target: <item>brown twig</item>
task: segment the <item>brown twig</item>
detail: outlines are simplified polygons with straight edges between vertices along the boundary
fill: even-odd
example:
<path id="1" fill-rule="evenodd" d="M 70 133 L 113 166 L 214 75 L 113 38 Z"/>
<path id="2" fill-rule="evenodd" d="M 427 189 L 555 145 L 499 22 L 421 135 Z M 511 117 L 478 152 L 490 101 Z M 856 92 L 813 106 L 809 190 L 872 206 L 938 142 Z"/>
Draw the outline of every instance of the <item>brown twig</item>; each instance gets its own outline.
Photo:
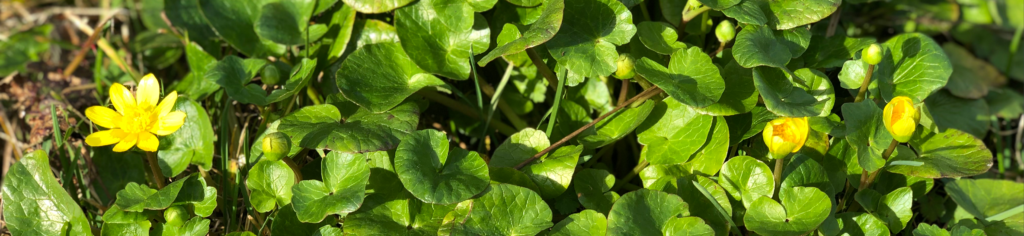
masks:
<path id="1" fill-rule="evenodd" d="M 655 86 L 650 89 L 643 92 L 624 102 L 619 104 L 611 111 L 607 112 L 591 122 L 581 127 L 545 149 L 526 160 L 515 166 L 515 169 L 520 169 L 529 163 L 548 153 L 564 144 L 587 129 L 594 126 L 597 123 L 620 110 L 626 106 L 635 102 L 645 100 L 664 91 L 656 86 Z"/>
<path id="2" fill-rule="evenodd" d="M 89 51 L 99 38 L 100 38 L 98 33 L 90 33 L 90 35 L 86 41 L 81 45 L 79 50 L 77 54 L 71 62 L 66 66 L 63 74 L 65 78 L 70 77 L 73 73 L 78 67 L 78 65 L 82 62 Z M 92 32 L 99 32 L 109 19 L 110 15 L 106 15 L 99 20 L 96 26 L 92 30 Z"/>

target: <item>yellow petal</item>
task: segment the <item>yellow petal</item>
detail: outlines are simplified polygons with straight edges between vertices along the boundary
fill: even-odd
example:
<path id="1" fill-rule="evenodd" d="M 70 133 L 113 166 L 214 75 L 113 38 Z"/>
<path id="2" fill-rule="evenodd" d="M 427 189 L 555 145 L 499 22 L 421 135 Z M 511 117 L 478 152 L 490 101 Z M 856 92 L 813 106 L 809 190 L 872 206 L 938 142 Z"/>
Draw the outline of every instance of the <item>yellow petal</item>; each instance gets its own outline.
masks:
<path id="1" fill-rule="evenodd" d="M 137 146 L 141 149 L 145 151 L 152 152 L 156 152 L 159 146 L 159 142 L 156 136 L 148 132 L 143 132 L 138 135 L 138 139 Z"/>
<path id="2" fill-rule="evenodd" d="M 137 88 L 136 95 L 138 100 L 137 103 L 139 107 L 156 107 L 159 100 L 160 90 L 159 83 L 153 74 L 148 74 L 143 77 L 139 84 Z"/>
<path id="3" fill-rule="evenodd" d="M 138 134 L 126 134 L 117 145 L 114 146 L 113 149 L 114 152 L 124 152 L 128 150 L 133 146 L 135 145 L 138 139 Z"/>
<path id="4" fill-rule="evenodd" d="M 186 114 L 180 111 L 174 111 L 169 113 L 165 116 L 160 117 L 159 123 L 149 131 L 159 136 L 164 136 L 172 134 L 176 131 L 183 125 Z"/>
<path id="5" fill-rule="evenodd" d="M 95 124 L 107 128 L 117 128 L 117 124 L 119 124 L 122 118 L 122 115 L 115 111 L 109 108 L 101 106 L 92 106 L 87 108 L 85 112 L 86 117 L 90 120 Z"/>
<path id="6" fill-rule="evenodd" d="M 111 86 L 110 92 L 110 98 L 111 102 L 115 108 L 120 114 L 124 115 L 127 110 L 135 107 L 136 103 L 134 98 L 130 91 L 121 84 L 116 83 Z"/>
<path id="7" fill-rule="evenodd" d="M 176 91 L 172 91 L 161 101 L 157 107 L 156 111 L 158 111 L 158 115 L 161 116 L 165 116 L 169 113 L 170 113 L 174 106 L 176 102 L 177 95 Z"/>
<path id="8" fill-rule="evenodd" d="M 110 129 L 112 130 L 107 130 L 95 132 L 91 134 L 86 137 L 85 141 L 87 145 L 96 147 L 99 146 L 104 146 L 114 144 L 122 140 L 123 136 L 128 135 L 123 131 L 119 129 Z"/>

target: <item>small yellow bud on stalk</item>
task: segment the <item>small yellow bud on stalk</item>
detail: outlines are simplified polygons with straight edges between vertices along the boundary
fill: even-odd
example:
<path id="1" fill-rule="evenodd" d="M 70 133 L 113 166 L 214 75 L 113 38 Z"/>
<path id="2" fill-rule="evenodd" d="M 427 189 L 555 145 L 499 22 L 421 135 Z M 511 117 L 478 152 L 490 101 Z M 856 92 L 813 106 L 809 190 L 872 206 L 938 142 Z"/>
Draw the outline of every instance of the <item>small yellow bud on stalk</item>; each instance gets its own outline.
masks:
<path id="1" fill-rule="evenodd" d="M 276 161 L 281 159 L 287 156 L 290 151 L 291 142 L 288 136 L 283 133 L 277 132 L 267 134 L 262 141 L 262 150 L 266 159 L 272 161 Z"/>
<path id="2" fill-rule="evenodd" d="M 885 106 L 884 110 L 883 119 L 885 127 L 888 130 L 895 140 L 902 143 L 908 142 L 914 133 L 919 122 L 920 118 L 919 112 L 914 106 L 913 100 L 905 96 L 899 96 L 894 98 Z"/>
<path id="3" fill-rule="evenodd" d="M 871 65 L 877 65 L 882 59 L 882 54 L 881 47 L 877 44 L 872 44 L 866 48 L 862 50 L 861 55 L 863 61 Z"/>
<path id="4" fill-rule="evenodd" d="M 635 74 L 634 70 L 635 62 L 634 58 L 628 53 L 622 53 L 617 60 L 617 69 L 614 75 L 616 78 L 624 80 L 632 79 Z"/>
<path id="5" fill-rule="evenodd" d="M 804 144 L 807 138 L 809 129 L 806 117 L 782 117 L 771 121 L 766 125 L 762 134 L 764 141 L 770 152 L 773 159 L 781 159 L 792 153 L 798 152 Z"/>

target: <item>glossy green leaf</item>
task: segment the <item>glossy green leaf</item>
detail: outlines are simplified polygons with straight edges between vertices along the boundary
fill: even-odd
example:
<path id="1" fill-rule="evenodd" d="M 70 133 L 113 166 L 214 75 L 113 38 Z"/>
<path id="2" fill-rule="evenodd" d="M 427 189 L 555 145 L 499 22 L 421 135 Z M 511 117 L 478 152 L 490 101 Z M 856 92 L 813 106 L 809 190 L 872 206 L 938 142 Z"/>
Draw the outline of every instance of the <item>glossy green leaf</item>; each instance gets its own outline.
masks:
<path id="1" fill-rule="evenodd" d="M 536 8 L 543 8 L 536 20 L 532 23 L 528 29 L 523 32 L 521 37 L 504 44 L 499 43 L 498 46 L 479 60 L 478 65 L 483 66 L 495 59 L 502 56 L 507 57 L 514 55 L 544 43 L 552 39 L 561 28 L 563 17 L 563 12 L 565 8 L 564 0 L 547 0 L 541 7 Z M 540 0 L 534 0 L 533 1 L 540 2 Z"/>
<path id="2" fill-rule="evenodd" d="M 749 156 L 734 157 L 727 161 L 721 171 L 719 182 L 725 190 L 729 193 L 733 200 L 742 201 L 744 208 L 750 208 L 752 203 L 763 197 L 769 197 L 773 195 L 775 188 L 773 173 L 771 169 L 765 164 Z"/>
<path id="3" fill-rule="evenodd" d="M 404 139 L 398 147 L 395 159 L 395 171 L 410 193 L 425 202 L 439 204 L 450 204 L 464 201 L 484 190 L 487 186 L 489 178 L 486 164 L 478 153 L 456 148 L 449 151 L 449 144 L 444 133 L 436 130 L 422 130 L 411 134 Z"/>
<path id="4" fill-rule="evenodd" d="M 731 220 L 733 209 L 728 194 L 725 189 L 712 180 L 702 176 L 697 175 L 693 175 L 677 179 L 677 189 L 676 194 L 680 196 L 690 206 L 689 211 L 691 215 L 702 219 L 699 225 L 705 224 L 716 230 L 710 231 L 712 235 L 726 236 L 727 229 L 735 229 Z M 666 226 L 666 235 L 669 235 L 668 226 Z"/>
<path id="5" fill-rule="evenodd" d="M 755 105 L 750 112 L 731 116 L 726 116 L 725 118 L 729 126 L 730 145 L 735 145 L 742 141 L 750 138 L 762 132 L 763 129 L 768 122 L 778 117 L 778 116 L 770 111 L 762 105 Z"/>
<path id="6" fill-rule="evenodd" d="M 604 215 L 596 211 L 588 209 L 568 216 L 552 227 L 550 232 L 546 235 L 555 236 L 578 236 L 601 235 L 605 235 L 607 225 L 607 221 Z"/>
<path id="7" fill-rule="evenodd" d="M 112 236 L 119 235 L 148 235 L 151 225 L 150 218 L 156 216 L 153 214 L 146 214 L 150 212 L 129 212 L 121 210 L 118 206 L 113 205 L 102 215 L 103 223 L 100 235 L 108 235 Z"/>
<path id="8" fill-rule="evenodd" d="M 490 32 L 485 19 L 481 16 L 474 16 L 474 11 L 470 3 L 464 0 L 423 0 L 397 10 L 395 16 L 395 26 L 402 45 L 409 57 L 421 68 L 427 72 L 441 75 L 451 79 L 460 80 L 467 79 L 471 71 L 471 62 L 467 59 L 473 54 L 479 54 L 484 52 L 488 49 L 490 42 Z"/>
<path id="9" fill-rule="evenodd" d="M 523 172 L 527 174 L 539 188 L 539 194 L 546 199 L 550 199 L 558 196 L 565 192 L 572 181 L 572 177 L 580 155 L 583 151 L 583 146 L 563 146 L 532 162 L 523 168 Z"/>
<path id="10" fill-rule="evenodd" d="M 974 56 L 970 51 L 963 47 L 953 43 L 944 43 L 942 48 L 949 58 L 953 67 L 953 71 L 945 87 L 954 95 L 964 98 L 973 99 L 977 99 L 985 97 L 989 90 L 1004 84 L 1007 82 L 1006 76 L 1002 75 L 998 69 L 991 64 Z"/>
<path id="11" fill-rule="evenodd" d="M 721 97 L 726 88 L 726 84 L 719 72 L 719 68 L 713 64 L 710 57 L 698 48 L 694 47 L 683 50 L 677 50 L 673 54 L 667 69 L 656 62 L 646 58 L 639 60 L 636 66 L 636 72 L 665 91 L 672 98 L 684 104 L 695 107 L 706 107 L 717 102 Z"/>
<path id="12" fill-rule="evenodd" d="M 358 11 L 362 13 L 366 13 L 370 14 L 377 13 L 385 13 L 406 5 L 414 1 L 412 0 L 342 0 L 345 4 L 351 6 Z"/>
<path id="13" fill-rule="evenodd" d="M 693 145 L 699 145 L 694 143 L 689 144 L 683 139 L 678 140 L 658 141 L 645 146 L 641 150 L 640 157 L 645 160 L 661 160 L 658 162 L 671 162 L 667 164 L 653 164 L 640 172 L 640 178 L 644 180 L 645 186 L 649 186 L 649 182 L 659 180 L 666 176 L 672 179 L 693 174 L 698 174 L 708 176 L 713 176 L 720 170 L 728 152 L 729 140 L 728 126 L 723 118 L 716 118 L 712 123 L 711 131 L 708 135 L 705 143 L 701 143 L 699 149 L 691 155 L 681 155 L 675 147 Z"/>
<path id="14" fill-rule="evenodd" d="M 723 12 L 725 15 L 735 19 L 742 23 L 757 25 L 765 25 L 777 29 L 789 29 L 819 21 L 827 17 L 837 10 L 842 1 L 838 0 L 745 0 L 737 5 L 724 9 Z"/>
<path id="15" fill-rule="evenodd" d="M 324 181 L 310 180 L 304 180 L 293 186 L 292 191 L 294 195 L 292 199 L 292 204 L 298 220 L 302 222 L 313 223 L 321 222 L 326 216 L 334 214 L 343 216 L 359 208 L 363 201 L 366 186 L 370 173 L 365 154 L 358 154 L 330 152 L 321 163 L 321 174 Z"/>
<path id="16" fill-rule="evenodd" d="M 278 43 L 286 45 L 298 45 L 306 43 L 307 39 L 307 29 L 312 29 L 309 23 L 309 19 L 317 2 L 313 0 L 280 0 L 262 5 L 260 14 L 254 23 L 255 31 L 260 37 Z"/>
<path id="17" fill-rule="evenodd" d="M 668 23 L 652 21 L 645 21 L 637 24 L 637 33 L 641 41 L 645 46 L 653 51 L 663 55 L 673 54 L 678 49 L 684 49 L 688 46 L 684 43 L 678 41 L 679 34 L 676 32 L 675 27 Z"/>
<path id="18" fill-rule="evenodd" d="M 761 196 L 748 207 L 744 220 L 747 229 L 763 235 L 801 235 L 816 229 L 828 216 L 832 207 L 828 196 L 818 189 L 811 187 L 780 188 L 779 195 L 782 205 L 766 196 Z"/>
<path id="19" fill-rule="evenodd" d="M 1019 192 L 1024 191 L 1024 184 L 1018 183 L 1012 181 L 991 179 L 961 179 L 946 185 L 945 190 L 954 201 L 967 212 L 980 219 L 989 219 L 1001 213 L 1007 212 L 1024 204 L 1024 198 L 1020 198 Z M 1013 215 L 1019 215 L 1019 212 Z"/>
<path id="20" fill-rule="evenodd" d="M 292 188 L 295 183 L 295 175 L 291 168 L 281 160 L 273 161 L 259 161 L 249 170 L 246 182 L 246 186 L 250 191 L 250 201 L 255 209 L 260 212 L 267 212 L 274 209 L 277 206 L 283 206 L 291 203 L 292 194 Z"/>
<path id="21" fill-rule="evenodd" d="M 697 217 L 689 216 L 691 217 L 673 218 L 668 221 L 664 227 L 663 231 L 665 236 L 674 235 L 686 235 L 707 236 L 711 236 L 715 235 L 715 231 L 712 227 L 705 223 L 703 219 Z"/>
<path id="22" fill-rule="evenodd" d="M 768 66 L 781 68 L 786 66 L 792 58 L 800 56 L 806 49 L 810 43 L 811 35 L 810 31 L 803 28 L 781 31 L 772 30 L 767 27 L 748 25 L 740 31 L 736 37 L 736 42 L 732 49 L 733 56 L 740 65 L 747 68 L 759 66 Z"/>
<path id="23" fill-rule="evenodd" d="M 715 10 L 723 10 L 733 6 L 740 3 L 742 1 L 740 0 L 700 0 L 699 2 Z"/>
<path id="24" fill-rule="evenodd" d="M 640 189 L 627 193 L 615 202 L 608 217 L 608 222 L 607 235 L 663 235 L 662 231 L 669 223 L 672 218 L 689 215 L 688 207 L 686 203 L 678 196 L 659 191 Z"/>
<path id="25" fill-rule="evenodd" d="M 63 235 L 67 234 L 84 235 L 92 235 L 90 224 L 81 209 L 62 187 L 53 176 L 47 155 L 42 149 L 25 155 L 17 162 L 12 165 L 5 176 L 2 191 L 4 201 L 3 208 L 3 215 L 6 223 L 6 227 L 12 234 L 23 235 Z"/>
<path id="26" fill-rule="evenodd" d="M 336 75 L 338 87 L 346 98 L 358 105 L 371 111 L 379 113 L 390 110 L 399 104 L 407 97 L 423 87 L 432 86 L 438 86 L 445 83 L 417 67 L 405 52 L 399 43 L 376 43 L 362 46 L 347 58 L 342 64 Z"/>
<path id="27" fill-rule="evenodd" d="M 830 114 L 836 99 L 831 83 L 826 75 L 819 71 L 805 68 L 797 70 L 791 75 L 779 69 L 764 67 L 754 68 L 754 81 L 769 111 L 781 116 L 796 117 L 816 116 L 823 117 Z"/>
<path id="28" fill-rule="evenodd" d="M 278 55 L 284 54 L 286 47 L 269 40 L 260 38 L 256 32 L 255 24 L 260 16 L 262 6 L 274 0 L 239 1 L 229 0 L 211 0 L 209 1 L 199 1 L 200 8 L 202 13 L 216 32 L 220 36 L 237 50 L 247 55 L 256 57 Z"/>
<path id="29" fill-rule="evenodd" d="M 867 72 L 868 64 L 862 60 L 856 59 L 844 62 L 842 70 L 839 75 L 840 84 L 842 88 L 853 90 L 858 90 L 862 84 Z M 870 96 L 877 96 L 877 80 L 872 79 L 869 83 L 869 89 L 870 93 L 865 97 L 870 99 Z M 851 91 L 851 95 L 854 95 Z"/>
<path id="30" fill-rule="evenodd" d="M 990 122 L 989 109 L 987 104 L 984 100 L 978 99 L 966 99 L 955 96 L 946 90 L 936 92 L 924 100 L 925 105 L 927 112 L 922 111 L 922 119 L 921 123 L 925 130 L 930 127 L 936 128 L 932 131 L 942 132 L 948 129 L 957 129 L 973 135 L 975 137 L 984 138 L 990 128 Z M 930 119 L 933 124 L 928 124 Z"/>
<path id="31" fill-rule="evenodd" d="M 985 99 L 988 104 L 989 110 L 990 113 L 1000 118 L 1007 118 L 1011 119 L 1015 117 L 1019 117 L 1024 111 L 1024 95 L 1023 95 L 1008 87 L 1000 87 L 989 91 L 989 92 Z"/>
<path id="32" fill-rule="evenodd" d="M 871 172 L 879 169 L 885 165 L 886 161 L 882 156 L 883 153 L 894 139 L 886 128 L 883 123 L 883 110 L 871 100 L 865 100 L 858 103 L 849 103 L 843 104 L 842 111 L 845 116 L 846 138 L 849 144 L 856 149 L 856 153 L 861 167 L 865 170 Z"/>
<path id="33" fill-rule="evenodd" d="M 514 167 L 520 163 L 530 158 L 544 149 L 551 146 L 546 134 L 542 131 L 530 128 L 526 128 L 512 135 L 507 139 L 495 150 L 494 154 L 491 158 L 489 165 L 493 167 Z"/>
<path id="34" fill-rule="evenodd" d="M 636 28 L 633 24 L 632 15 L 623 4 L 615 0 L 567 0 L 564 5 L 574 6 L 564 9 L 564 21 L 558 32 L 545 44 L 551 54 L 558 63 L 574 73 L 585 77 L 596 78 L 609 75 L 615 71 L 618 54 L 615 49 L 616 45 L 627 44 L 636 32 Z"/>
<path id="35" fill-rule="evenodd" d="M 490 183 L 505 183 L 527 188 L 536 192 L 540 191 L 538 186 L 527 174 L 515 169 L 511 167 L 493 167 L 493 166 L 489 168 Z"/>
<path id="36" fill-rule="evenodd" d="M 744 68 L 735 62 L 730 62 L 721 69 L 721 76 L 725 84 L 725 88 L 718 102 L 702 108 L 695 108 L 701 113 L 718 116 L 731 116 L 751 112 L 757 104 L 760 94 L 754 84 L 751 69 Z"/>
<path id="37" fill-rule="evenodd" d="M 573 183 L 574 189 L 578 196 L 579 202 L 586 208 L 595 210 L 603 214 L 607 214 L 611 209 L 613 204 L 620 196 L 611 190 L 614 185 L 616 180 L 614 175 L 603 169 L 582 169 L 576 173 Z"/>
<path id="38" fill-rule="evenodd" d="M 159 224 L 155 225 L 154 229 L 151 233 L 151 235 L 174 236 L 199 236 L 208 235 L 210 228 L 210 220 L 199 217 L 193 217 L 182 225 L 174 226 L 176 225 Z"/>
<path id="39" fill-rule="evenodd" d="M 135 183 L 130 183 L 122 190 L 117 193 L 116 205 L 125 211 L 138 212 L 145 210 L 159 210 L 164 209 L 172 205 L 187 204 L 191 204 L 195 214 L 204 217 L 209 216 L 216 207 L 216 199 L 217 193 L 216 188 L 207 186 L 205 179 L 201 177 L 197 172 L 186 177 L 167 184 L 164 188 L 157 190 Z"/>
<path id="40" fill-rule="evenodd" d="M 863 189 L 858 191 L 855 198 L 865 209 L 887 224 L 888 228 L 894 234 L 899 233 L 907 224 L 913 216 L 913 212 L 911 211 L 913 192 L 911 188 L 907 187 L 902 187 L 884 195 L 870 189 Z"/>
<path id="41" fill-rule="evenodd" d="M 886 102 L 898 96 L 908 96 L 916 103 L 922 101 L 936 90 L 945 86 L 953 70 L 951 63 L 943 49 L 931 38 L 919 33 L 900 34 L 883 43 L 883 60 L 877 65 L 872 77 L 873 80 L 878 80 L 879 91 Z"/>
<path id="42" fill-rule="evenodd" d="M 949 232 L 937 226 L 931 224 L 925 223 L 921 223 L 923 224 L 919 224 L 917 228 L 912 231 L 915 236 L 950 236 Z"/>
<path id="43" fill-rule="evenodd" d="M 210 120 L 205 110 L 200 104 L 180 96 L 176 101 L 174 108 L 175 110 L 184 112 L 186 116 L 184 123 L 179 130 L 170 135 L 161 137 L 159 151 L 157 154 L 161 171 L 165 177 L 170 177 L 176 176 L 187 168 L 189 164 L 193 164 L 205 170 L 210 170 L 212 167 L 214 148 L 214 134 Z"/>
<path id="44" fill-rule="evenodd" d="M 298 235 L 312 235 L 319 231 L 319 228 L 325 225 L 331 225 L 337 222 L 332 218 L 328 218 L 325 220 L 318 223 L 306 223 L 302 222 L 298 219 L 294 210 L 291 204 L 280 207 L 277 211 L 276 215 L 270 226 L 268 226 L 271 230 L 271 234 L 276 235 L 280 235 L 282 234 L 289 235 L 293 234 Z"/>
<path id="45" fill-rule="evenodd" d="M 328 148 L 337 152 L 360 153 L 382 150 L 390 150 L 398 146 L 400 139 L 414 131 L 418 121 L 419 108 L 415 103 L 407 102 L 385 113 L 373 113 L 361 108 L 346 119 L 344 123 L 340 123 L 341 114 L 337 107 L 328 104 L 309 106 L 304 107 L 281 119 L 278 130 L 288 135 L 293 143 L 298 143 L 301 147 L 319 149 Z"/>
<path id="46" fill-rule="evenodd" d="M 242 103 L 254 104 L 260 106 L 264 106 L 270 103 L 266 99 L 266 92 L 258 85 L 249 83 L 255 74 L 250 72 L 251 66 L 237 56 L 231 55 L 218 62 L 204 75 L 206 79 L 215 82 L 224 88 L 229 97 Z M 254 70 L 259 71 L 260 66 Z"/>
<path id="47" fill-rule="evenodd" d="M 216 65 L 216 59 L 204 50 L 205 49 L 194 42 L 189 42 L 185 47 L 186 59 L 191 72 L 175 86 L 175 90 L 196 99 L 201 99 L 221 88 L 216 82 L 205 79 L 205 73 L 211 69 Z"/>
<path id="48" fill-rule="evenodd" d="M 457 204 L 445 205 L 426 204 L 418 200 L 405 190 L 398 176 L 392 169 L 391 158 L 386 151 L 367 153 L 371 173 L 367 189 L 368 194 L 362 206 L 345 218 L 345 224 L 344 231 L 349 234 L 362 235 L 380 234 L 385 235 L 436 235 L 444 217 L 455 208 Z"/>
<path id="49" fill-rule="evenodd" d="M 592 127 L 594 133 L 590 135 L 581 135 L 580 141 L 585 147 L 594 149 L 611 144 L 621 139 L 627 135 L 633 133 L 634 129 L 641 125 L 652 111 L 655 106 L 655 102 L 646 102 L 639 106 L 625 109 L 623 109 L 617 112 L 600 121 Z"/>
<path id="50" fill-rule="evenodd" d="M 144 183 L 149 175 L 144 171 L 148 169 L 143 160 L 147 157 L 142 152 L 113 152 L 111 147 L 93 147 L 91 155 L 93 164 L 96 166 L 96 173 L 109 191 L 124 189 L 127 184 L 133 182 L 140 183 Z M 96 196 L 100 201 L 107 202 L 114 200 L 116 192 L 110 192 L 99 190 Z"/>
<path id="51" fill-rule="evenodd" d="M 838 235 L 853 235 L 876 236 L 883 236 L 890 235 L 889 230 L 883 221 L 871 214 L 860 212 L 846 212 L 836 215 L 841 230 Z"/>
<path id="52" fill-rule="evenodd" d="M 785 189 L 797 187 L 813 187 L 818 189 L 830 197 L 835 194 L 837 190 L 833 189 L 829 179 L 828 173 L 824 167 L 816 161 L 803 154 L 796 154 L 786 160 L 785 167 L 782 176 L 782 182 L 780 188 Z"/>
<path id="53" fill-rule="evenodd" d="M 946 178 L 978 175 L 984 173 L 993 166 L 992 152 L 986 147 L 983 141 L 961 131 L 953 129 L 949 129 L 941 133 L 935 133 L 925 130 L 917 131 L 910 141 L 910 145 L 914 148 L 917 153 L 916 159 L 913 155 L 897 155 L 894 161 L 913 161 L 923 163 L 920 165 L 891 165 L 887 171 L 906 175 L 927 178 Z"/>
<path id="54" fill-rule="evenodd" d="M 218 36 L 204 16 L 198 0 L 164 0 L 164 13 L 173 26 L 178 28 L 183 34 L 187 33 L 188 39 L 193 42 L 197 43 L 201 48 L 212 49 L 220 46 L 213 40 Z M 219 57 L 220 52 L 212 52 Z"/>
<path id="55" fill-rule="evenodd" d="M 463 235 L 534 235 L 553 226 L 551 221 L 552 213 L 547 204 L 535 193 L 526 188 L 505 184 L 493 184 L 478 197 L 462 203 L 453 211 L 444 217 L 444 223 L 438 234 Z"/>
<path id="56" fill-rule="evenodd" d="M 698 151 L 707 140 L 714 121 L 712 116 L 700 114 L 696 110 L 673 99 L 667 98 L 663 102 L 656 104 L 647 120 L 637 128 L 638 142 L 649 147 L 653 145 L 658 148 L 664 148 L 664 153 L 670 153 L 674 155 L 648 155 L 646 160 L 652 164 L 664 164 L 683 163 L 694 153 Z M 656 145 L 671 143 L 676 145 Z"/>

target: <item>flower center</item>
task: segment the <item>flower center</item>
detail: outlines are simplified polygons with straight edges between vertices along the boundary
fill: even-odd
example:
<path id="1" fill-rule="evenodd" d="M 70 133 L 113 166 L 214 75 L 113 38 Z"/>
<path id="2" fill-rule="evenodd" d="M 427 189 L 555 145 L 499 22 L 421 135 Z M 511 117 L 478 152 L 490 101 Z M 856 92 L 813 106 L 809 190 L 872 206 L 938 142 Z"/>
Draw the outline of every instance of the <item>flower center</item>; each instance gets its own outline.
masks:
<path id="1" fill-rule="evenodd" d="M 793 138 L 793 133 L 789 124 L 787 123 L 782 123 L 777 125 L 773 125 L 773 137 L 779 138 L 783 141 L 791 141 Z"/>
<path id="2" fill-rule="evenodd" d="M 135 133 L 148 132 L 149 129 L 155 125 L 158 120 L 156 116 L 157 115 L 153 110 L 154 109 L 137 108 L 135 109 L 127 109 L 121 121 L 120 128 L 127 133 Z"/>

